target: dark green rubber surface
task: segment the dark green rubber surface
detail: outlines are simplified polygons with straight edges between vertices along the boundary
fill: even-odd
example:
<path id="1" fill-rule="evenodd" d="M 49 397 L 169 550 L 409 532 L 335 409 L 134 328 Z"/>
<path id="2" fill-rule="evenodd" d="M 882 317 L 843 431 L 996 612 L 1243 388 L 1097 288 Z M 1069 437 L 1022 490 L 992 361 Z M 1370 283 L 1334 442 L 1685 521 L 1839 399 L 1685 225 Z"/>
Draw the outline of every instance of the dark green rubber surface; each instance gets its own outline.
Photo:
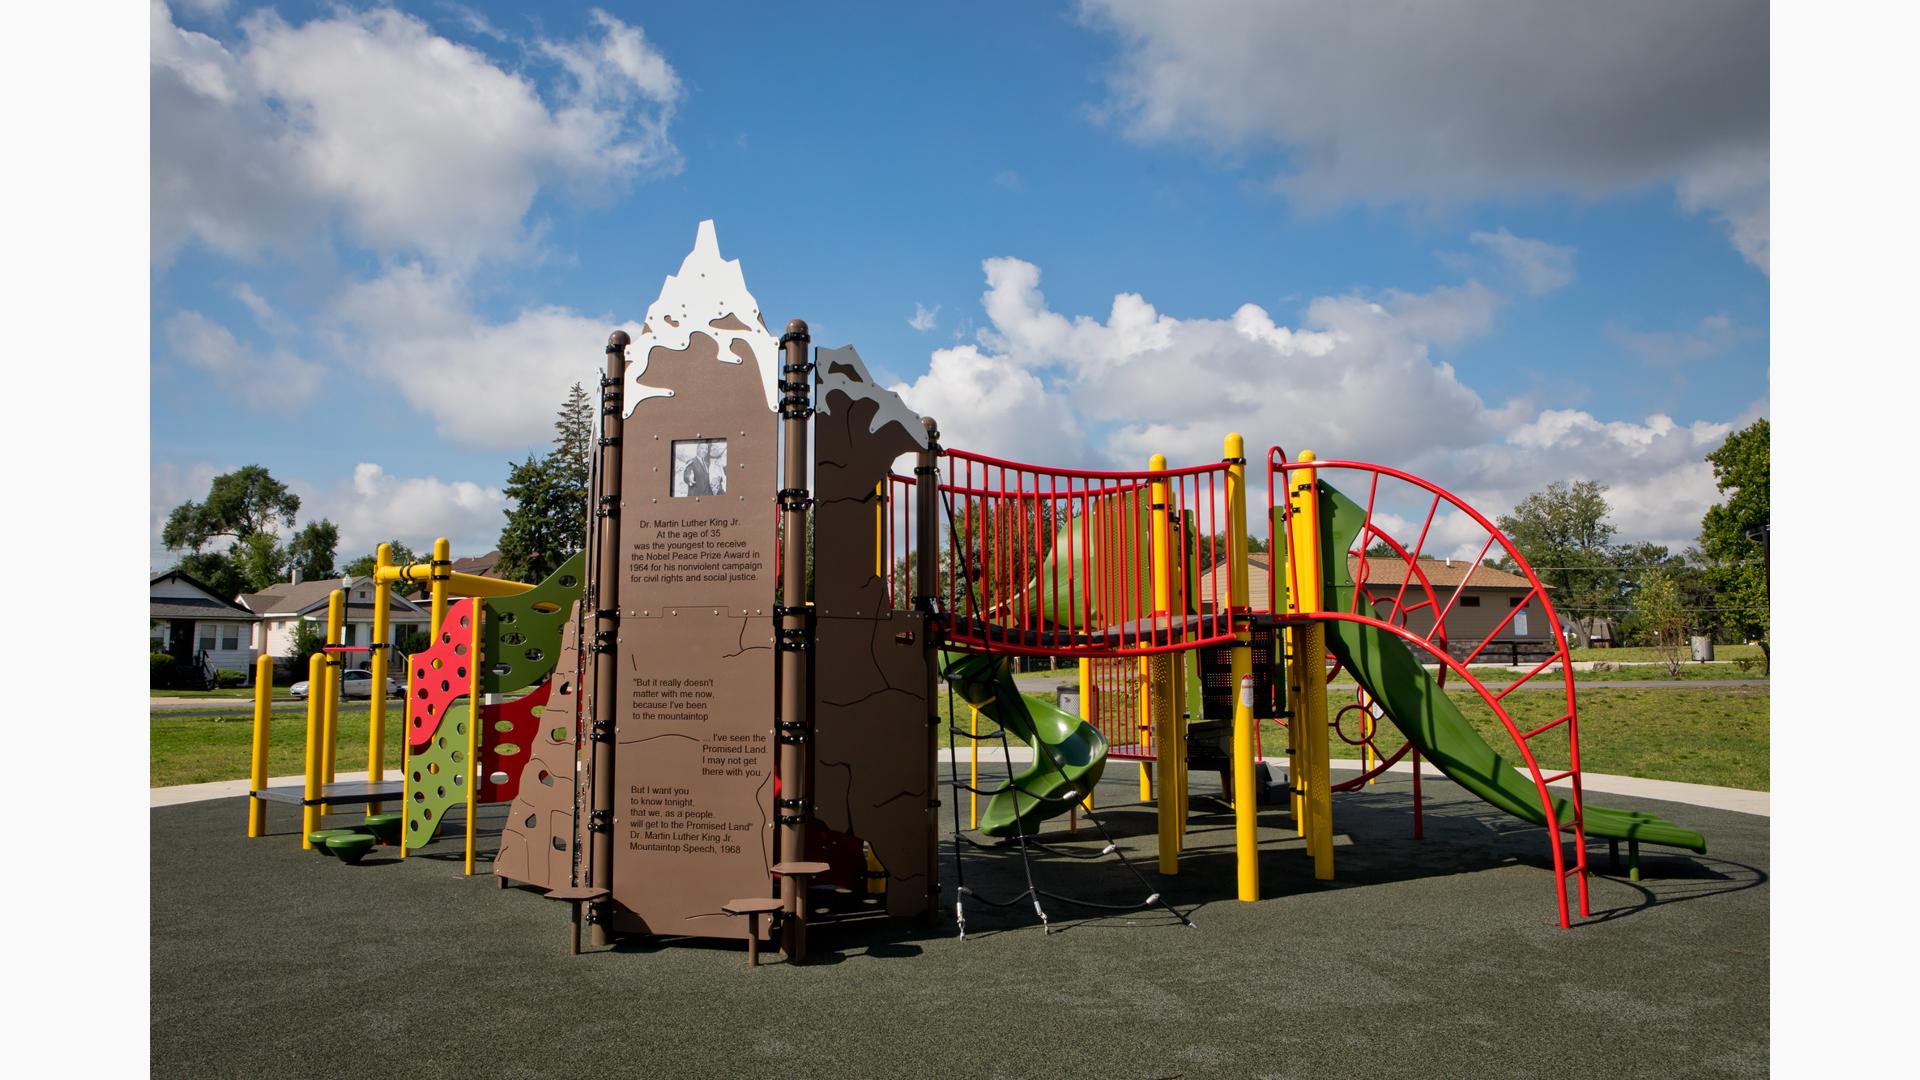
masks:
<path id="1" fill-rule="evenodd" d="M 1100 918 L 1048 900 L 1056 932 L 1043 935 L 1028 904 L 997 910 L 970 902 L 968 940 L 955 939 L 951 845 L 940 862 L 945 901 L 938 924 L 922 932 L 875 920 L 814 927 L 814 963 L 747 969 L 740 944 L 639 942 L 569 958 L 566 906 L 461 873 L 457 836 L 401 863 L 394 849 L 378 848 L 357 868 L 303 854 L 294 813 L 270 810 L 268 838 L 246 840 L 240 798 L 151 810 L 151 1052 L 154 1077 L 778 1077 L 787 1080 L 888 1076 L 1154 1080 L 1158 1078 L 1755 1077 L 1768 1071 L 1769 827 L 1765 818 L 1627 799 L 1626 808 L 1694 821 L 1714 835 L 1713 855 L 1644 849 L 1642 882 L 1627 882 L 1624 869 L 1592 880 L 1593 921 L 1560 931 L 1542 834 L 1439 777 L 1427 782 L 1426 840 L 1413 841 L 1406 777 L 1334 798 L 1339 881 L 1318 883 L 1280 808 L 1261 812 L 1263 902 L 1235 903 L 1232 819 L 1213 799 L 1218 778 L 1195 773 L 1192 827 L 1178 878 L 1147 878 L 1193 914 L 1192 931 L 1162 913 Z M 1141 886 L 1115 862 L 1039 858 L 1034 867 L 1042 888 L 1108 902 L 1138 902 Z M 1152 867 L 1153 821 L 1128 762 L 1099 787 L 1100 817 L 1144 867 Z M 980 894 L 1011 895 L 1024 885 L 1019 859 L 1002 850 L 966 854 L 965 883 Z M 482 860 L 493 851 L 505 808 L 483 811 Z M 315 1038 L 316 1019 L 360 1033 L 355 1039 Z M 1083 819 L 1077 849 L 1095 853 L 1101 842 Z M 941 809 L 942 836 L 951 836 L 951 805 Z"/>
<path id="2" fill-rule="evenodd" d="M 1483 738 L 1404 641 L 1389 632 L 1355 622 L 1327 620 L 1326 647 L 1380 704 L 1390 719 L 1427 759 L 1489 804 L 1542 828 L 1547 824 L 1537 789 L 1517 749 L 1498 751 Z M 1698 832 L 1649 815 L 1596 806 L 1584 804 L 1584 829 L 1589 838 L 1634 840 L 1706 852 L 1705 838 Z M 1364 523 L 1365 511 L 1331 486 L 1321 482 L 1323 551 L 1348 552 Z M 1346 557 L 1323 559 L 1328 605 L 1336 611 L 1354 611 L 1355 583 Z M 1553 801 L 1559 823 L 1572 821 L 1571 801 L 1557 795 Z M 1548 741 L 1565 738 L 1556 731 L 1542 738 Z"/>

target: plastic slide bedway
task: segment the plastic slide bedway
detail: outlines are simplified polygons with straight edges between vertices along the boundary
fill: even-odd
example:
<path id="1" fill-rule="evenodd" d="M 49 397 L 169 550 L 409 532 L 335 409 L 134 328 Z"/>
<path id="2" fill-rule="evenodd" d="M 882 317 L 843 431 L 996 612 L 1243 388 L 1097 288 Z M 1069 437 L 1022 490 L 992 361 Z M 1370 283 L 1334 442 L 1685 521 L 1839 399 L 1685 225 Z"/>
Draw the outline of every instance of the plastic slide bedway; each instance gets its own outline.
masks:
<path id="1" fill-rule="evenodd" d="M 954 691 L 984 717 L 1034 748 L 1034 761 L 1012 777 L 1006 787 L 987 799 L 980 812 L 977 832 L 994 838 L 1036 834 L 1040 822 L 1067 812 L 1097 783 L 1104 768 L 1108 746 L 1103 736 L 1090 725 L 1050 704 L 1021 695 L 1012 677 L 1011 659 L 983 653 L 942 653 L 943 671 Z"/>
<path id="2" fill-rule="evenodd" d="M 1408 645 L 1395 634 L 1370 625 L 1344 620 L 1326 620 L 1326 646 L 1420 753 L 1453 781 L 1491 805 L 1533 825 L 1547 826 L 1537 787 L 1519 760 L 1510 760 L 1485 741 Z M 1707 845 L 1701 834 L 1648 814 L 1604 808 L 1587 803 L 1583 808 L 1583 826 L 1586 837 L 1673 846 L 1704 854 Z M 1361 507 L 1322 480 L 1322 520 L 1327 533 L 1322 551 L 1345 552 L 1352 548 L 1367 516 Z M 1354 611 L 1356 585 L 1348 558 L 1324 559 L 1324 587 L 1333 611 Z M 1571 801 L 1555 796 L 1555 814 L 1562 824 L 1572 819 Z"/>

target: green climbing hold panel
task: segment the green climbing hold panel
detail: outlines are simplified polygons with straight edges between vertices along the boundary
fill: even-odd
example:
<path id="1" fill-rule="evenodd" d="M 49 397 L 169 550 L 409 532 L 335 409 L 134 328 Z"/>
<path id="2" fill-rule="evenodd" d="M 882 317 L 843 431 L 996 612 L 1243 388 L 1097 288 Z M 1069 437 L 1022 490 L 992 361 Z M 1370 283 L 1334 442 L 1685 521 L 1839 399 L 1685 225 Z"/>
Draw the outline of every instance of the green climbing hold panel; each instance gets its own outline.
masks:
<path id="1" fill-rule="evenodd" d="M 408 794 L 404 840 L 407 851 L 414 851 L 430 842 L 447 811 L 466 802 L 467 744 L 470 715 L 469 702 L 463 698 L 449 706 L 433 737 L 425 748 L 412 748 L 408 762 Z"/>
<path id="2" fill-rule="evenodd" d="M 576 603 L 583 595 L 585 552 L 577 552 L 544 581 L 527 592 L 515 596 L 487 598 L 482 626 L 482 693 L 493 694 L 509 693 L 534 685 L 548 675 L 557 663 L 562 632 Z"/>

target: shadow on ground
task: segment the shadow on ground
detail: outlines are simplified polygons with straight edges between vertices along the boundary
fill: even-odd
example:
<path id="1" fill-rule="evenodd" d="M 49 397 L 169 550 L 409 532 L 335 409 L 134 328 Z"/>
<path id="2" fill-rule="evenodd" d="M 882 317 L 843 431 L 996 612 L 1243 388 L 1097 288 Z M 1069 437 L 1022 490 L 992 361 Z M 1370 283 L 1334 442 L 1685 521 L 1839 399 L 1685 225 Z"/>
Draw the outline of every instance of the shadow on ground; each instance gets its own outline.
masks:
<path id="1" fill-rule="evenodd" d="M 848 910 L 814 925 L 809 962 L 747 969 L 740 943 L 645 939 L 569 958 L 565 909 L 528 890 L 461 876 L 462 846 L 446 838 L 406 862 L 377 854 L 355 867 L 299 850 L 293 814 L 276 807 L 272 837 L 246 841 L 242 799 L 152 810 L 152 1051 L 155 1076 L 341 1075 L 464 1076 L 854 1077 L 900 1075 L 1028 1077 L 1756 1075 L 1768 1064 L 1767 818 L 1615 797 L 1703 830 L 1711 856 L 1643 849 L 1641 882 L 1608 870 L 1605 844 L 1592 845 L 1591 916 L 1569 931 L 1558 929 L 1546 832 L 1496 813 L 1445 781 L 1426 781 L 1425 839 L 1413 840 L 1410 783 L 1402 776 L 1335 799 L 1337 881 L 1320 883 L 1283 810 L 1262 811 L 1262 903 L 1237 903 L 1232 818 L 1209 777 L 1194 775 L 1187 842 L 1176 877 L 1155 872 L 1155 817 L 1119 768 L 1097 793 L 1097 820 L 1048 830 L 1023 860 L 1018 845 L 954 845 L 948 818 L 942 911 L 927 925 L 893 923 L 856 897 L 819 898 Z M 492 854 L 504 807 L 482 813 L 481 867 Z M 1157 903 L 1118 914 L 1093 905 L 1137 907 L 1156 891 L 1193 926 Z M 956 934 L 955 897 L 965 900 L 966 940 Z M 1029 872 L 1048 928 L 1025 891 Z"/>

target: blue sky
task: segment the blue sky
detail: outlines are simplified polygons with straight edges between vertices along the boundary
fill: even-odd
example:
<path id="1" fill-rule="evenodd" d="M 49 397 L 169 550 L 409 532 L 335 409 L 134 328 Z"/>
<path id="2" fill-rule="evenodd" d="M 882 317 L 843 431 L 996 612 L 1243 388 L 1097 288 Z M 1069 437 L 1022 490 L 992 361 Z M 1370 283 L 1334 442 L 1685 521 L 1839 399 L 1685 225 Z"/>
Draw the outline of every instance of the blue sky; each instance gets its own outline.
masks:
<path id="1" fill-rule="evenodd" d="M 1554 479 L 1608 482 L 1623 537 L 1686 544 L 1714 491 L 1703 457 L 1732 428 L 1768 413 L 1767 13 L 1760 3 L 1582 5 L 1461 3 L 1357 26 L 1338 4 L 1159 3 L 904 5 L 664 5 L 272 5 L 185 1 L 153 8 L 152 471 L 154 524 L 220 470 L 262 463 L 343 529 L 343 560 L 392 534 L 416 546 L 443 532 L 466 554 L 492 546 L 508 462 L 543 448 L 567 383 L 593 379 L 607 330 L 639 317 L 709 217 L 772 325 L 804 316 L 820 345 L 855 344 L 879 377 L 941 421 L 950 445 L 1059 464 L 1135 465 L 1157 449 L 1178 463 L 1217 457 L 1220 434 L 1402 465 L 1463 492 L 1491 515 Z"/>

